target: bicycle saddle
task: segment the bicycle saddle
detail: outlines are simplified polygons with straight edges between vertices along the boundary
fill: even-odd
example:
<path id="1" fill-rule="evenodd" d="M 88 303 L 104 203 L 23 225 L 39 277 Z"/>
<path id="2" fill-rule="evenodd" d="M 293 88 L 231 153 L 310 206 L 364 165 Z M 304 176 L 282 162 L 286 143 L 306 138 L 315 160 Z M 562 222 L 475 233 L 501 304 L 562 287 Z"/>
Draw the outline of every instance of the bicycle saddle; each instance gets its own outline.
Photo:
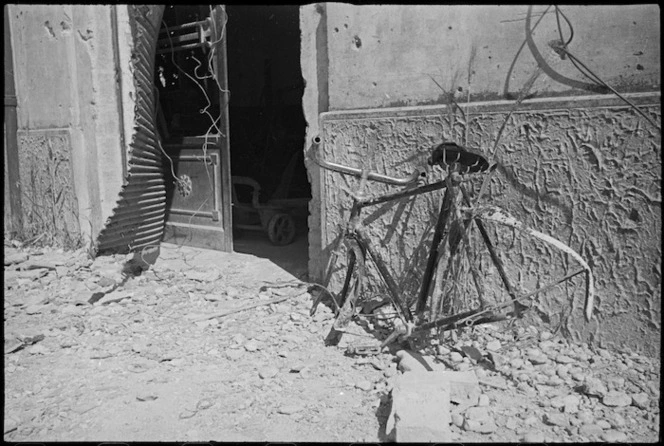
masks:
<path id="1" fill-rule="evenodd" d="M 437 164 L 443 166 L 451 166 L 456 165 L 460 167 L 460 173 L 473 173 L 485 171 L 490 171 L 496 168 L 496 164 L 490 165 L 486 158 L 479 154 L 469 150 L 452 142 L 444 142 L 433 149 L 428 161 L 429 165 Z"/>

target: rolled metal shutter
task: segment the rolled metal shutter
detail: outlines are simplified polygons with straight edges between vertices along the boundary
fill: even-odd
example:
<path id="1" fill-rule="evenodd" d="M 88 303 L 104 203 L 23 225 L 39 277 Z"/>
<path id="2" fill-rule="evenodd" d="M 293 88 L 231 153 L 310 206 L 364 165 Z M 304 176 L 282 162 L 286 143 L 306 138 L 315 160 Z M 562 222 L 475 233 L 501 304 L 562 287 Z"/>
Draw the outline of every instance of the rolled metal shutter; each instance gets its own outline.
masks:
<path id="1" fill-rule="evenodd" d="M 134 45 L 132 63 L 134 82 L 136 89 L 135 121 L 128 154 L 128 174 L 117 204 L 98 237 L 96 245 L 96 255 L 115 253 L 126 253 L 135 252 L 145 247 L 159 244 L 163 235 L 165 219 L 166 194 L 159 137 L 156 127 L 155 108 L 155 96 L 153 90 L 153 82 L 156 48 L 164 6 L 129 5 L 129 13 Z"/>

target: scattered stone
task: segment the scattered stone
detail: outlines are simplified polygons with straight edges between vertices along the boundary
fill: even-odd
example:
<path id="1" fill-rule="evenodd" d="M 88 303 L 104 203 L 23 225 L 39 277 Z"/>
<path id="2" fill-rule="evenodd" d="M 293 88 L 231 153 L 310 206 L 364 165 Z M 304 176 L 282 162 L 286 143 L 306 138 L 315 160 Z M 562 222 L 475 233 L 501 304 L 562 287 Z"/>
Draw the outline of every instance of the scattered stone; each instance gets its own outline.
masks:
<path id="1" fill-rule="evenodd" d="M 396 352 L 396 356 L 398 361 L 398 370 L 403 372 L 412 371 L 430 371 L 434 369 L 431 366 L 422 355 L 417 352 L 409 350 L 400 350 Z"/>
<path id="2" fill-rule="evenodd" d="M 98 285 L 103 288 L 108 287 L 115 286 L 116 282 L 114 279 L 103 276 L 97 281 L 97 285 Z"/>
<path id="3" fill-rule="evenodd" d="M 609 391 L 602 399 L 602 403 L 607 406 L 612 407 L 623 407 L 628 406 L 632 404 L 632 397 L 623 392 L 617 391 Z"/>
<path id="4" fill-rule="evenodd" d="M 634 394 L 631 396 L 632 400 L 631 404 L 639 408 L 644 410 L 649 408 L 649 397 L 647 393 L 637 393 L 639 394 Z"/>
<path id="5" fill-rule="evenodd" d="M 45 305 L 32 305 L 25 308 L 25 312 L 29 315 L 40 314 L 45 311 Z"/>
<path id="6" fill-rule="evenodd" d="M 36 355 L 45 355 L 50 353 L 50 351 L 48 348 L 41 344 L 37 344 L 30 347 L 26 350 L 31 354 Z"/>
<path id="7" fill-rule="evenodd" d="M 159 397 L 155 395 L 148 393 L 143 393 L 145 394 L 140 394 L 136 396 L 136 399 L 141 402 L 152 401 L 156 400 Z"/>
<path id="8" fill-rule="evenodd" d="M 578 413 L 579 409 L 580 399 L 577 395 L 571 394 L 563 398 L 563 408 L 564 412 L 570 414 L 574 414 Z"/>
<path id="9" fill-rule="evenodd" d="M 367 380 L 363 380 L 356 383 L 355 386 L 357 388 L 364 391 L 369 391 L 373 389 L 373 384 L 369 381 Z"/>
<path id="10" fill-rule="evenodd" d="M 602 398 L 608 393 L 608 390 L 602 381 L 594 377 L 586 376 L 584 380 L 584 384 L 582 388 L 583 393 L 590 396 L 596 396 Z"/>
<path id="11" fill-rule="evenodd" d="M 545 438 L 543 433 L 542 432 L 533 430 L 534 431 L 529 431 L 523 436 L 522 441 L 526 443 L 545 443 Z"/>
<path id="12" fill-rule="evenodd" d="M 452 352 L 450 355 L 450 360 L 453 362 L 458 363 L 463 361 L 463 357 L 460 353 L 456 352 Z"/>
<path id="13" fill-rule="evenodd" d="M 469 407 L 466 411 L 463 427 L 464 430 L 486 434 L 494 432 L 498 427 L 489 412 L 487 407 Z"/>
<path id="14" fill-rule="evenodd" d="M 597 424 L 584 424 L 579 427 L 579 435 L 580 435 L 589 439 L 600 436 L 604 431 L 602 427 Z"/>
<path id="15" fill-rule="evenodd" d="M 596 424 L 601 427 L 601 428 L 606 430 L 611 428 L 611 425 L 608 421 L 604 420 L 598 420 Z"/>
<path id="16" fill-rule="evenodd" d="M 627 442 L 628 438 L 626 434 L 620 431 L 611 429 L 613 430 L 608 430 L 602 433 L 600 438 L 604 441 L 609 442 L 619 442 L 623 443 Z"/>
<path id="17" fill-rule="evenodd" d="M 23 252 L 15 252 L 4 257 L 4 266 L 6 266 L 23 263 L 23 262 L 27 261 L 29 257 L 27 253 Z"/>
<path id="18" fill-rule="evenodd" d="M 478 401 L 477 405 L 480 407 L 485 407 L 489 406 L 490 402 L 489 396 L 485 394 L 481 394 L 478 399 Z"/>
<path id="19" fill-rule="evenodd" d="M 501 344 L 499 340 L 493 340 L 489 342 L 486 345 L 487 350 L 494 351 L 499 351 L 501 348 Z"/>
<path id="20" fill-rule="evenodd" d="M 566 415 L 562 413 L 558 412 L 549 412 L 545 414 L 543 421 L 547 424 L 554 426 L 566 427 L 570 425 Z"/>
<path id="21" fill-rule="evenodd" d="M 290 404 L 288 405 L 284 405 L 279 407 L 277 411 L 278 413 L 287 415 L 291 415 L 300 412 L 305 409 L 305 406 L 301 404 Z"/>
<path id="22" fill-rule="evenodd" d="M 244 346 L 245 350 L 247 350 L 249 352 L 254 352 L 258 350 L 259 350 L 259 345 L 257 341 L 252 339 L 252 340 L 247 341 Z"/>
<path id="23" fill-rule="evenodd" d="M 275 367 L 268 367 L 261 369 L 258 374 L 261 379 L 266 379 L 271 378 L 277 375 L 279 371 L 280 370 Z"/>

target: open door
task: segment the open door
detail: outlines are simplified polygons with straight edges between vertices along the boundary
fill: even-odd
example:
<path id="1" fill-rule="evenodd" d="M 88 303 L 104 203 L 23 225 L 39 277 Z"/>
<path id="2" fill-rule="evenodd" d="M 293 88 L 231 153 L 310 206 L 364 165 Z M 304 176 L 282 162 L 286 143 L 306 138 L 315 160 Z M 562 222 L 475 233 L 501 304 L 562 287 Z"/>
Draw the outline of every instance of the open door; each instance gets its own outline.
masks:
<path id="1" fill-rule="evenodd" d="M 228 121 L 228 98 L 225 33 L 227 17 L 223 6 L 167 5 L 158 41 L 155 80 L 159 96 L 157 118 L 165 153 L 163 161 L 166 184 L 166 217 L 163 241 L 173 243 L 225 251 L 233 251 L 231 211 L 231 181 Z"/>

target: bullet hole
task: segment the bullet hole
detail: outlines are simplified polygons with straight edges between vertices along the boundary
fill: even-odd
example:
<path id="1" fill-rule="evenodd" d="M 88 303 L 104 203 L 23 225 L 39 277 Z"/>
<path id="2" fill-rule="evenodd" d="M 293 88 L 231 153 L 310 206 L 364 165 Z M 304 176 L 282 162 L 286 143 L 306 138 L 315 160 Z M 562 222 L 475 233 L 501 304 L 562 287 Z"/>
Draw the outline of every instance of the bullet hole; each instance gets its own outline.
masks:
<path id="1" fill-rule="evenodd" d="M 335 27 L 334 30 L 335 32 L 339 32 L 339 28 L 337 27 Z"/>
<path id="2" fill-rule="evenodd" d="M 377 86 L 377 82 L 373 81 L 375 82 L 372 82 L 373 87 L 376 87 Z"/>
<path id="3" fill-rule="evenodd" d="M 344 24 L 344 28 L 348 29 L 348 24 Z"/>
<path id="4" fill-rule="evenodd" d="M 636 69 L 640 71 L 644 70 L 644 69 L 643 65 L 639 64 L 637 64 L 636 67 Z"/>
<path id="5" fill-rule="evenodd" d="M 460 92 L 464 91 L 462 90 L 464 89 L 460 86 L 456 89 Z"/>
<path id="6" fill-rule="evenodd" d="M 641 222 L 641 218 L 640 215 L 636 209 L 632 209 L 628 218 L 633 221 L 639 223 Z"/>
<path id="7" fill-rule="evenodd" d="M 639 51 L 632 54 L 635 56 L 640 56 L 644 54 L 643 51 Z"/>
<path id="8" fill-rule="evenodd" d="M 361 38 L 360 40 L 359 36 L 355 35 L 353 39 L 353 44 L 355 45 L 356 49 L 360 49 L 362 45 Z"/>
<path id="9" fill-rule="evenodd" d="M 448 30 L 452 30 L 454 28 L 452 26 L 448 26 Z"/>
<path id="10" fill-rule="evenodd" d="M 46 21 L 44 24 L 46 30 L 50 36 L 50 37 L 54 38 L 56 37 L 52 27 L 49 21 Z"/>

